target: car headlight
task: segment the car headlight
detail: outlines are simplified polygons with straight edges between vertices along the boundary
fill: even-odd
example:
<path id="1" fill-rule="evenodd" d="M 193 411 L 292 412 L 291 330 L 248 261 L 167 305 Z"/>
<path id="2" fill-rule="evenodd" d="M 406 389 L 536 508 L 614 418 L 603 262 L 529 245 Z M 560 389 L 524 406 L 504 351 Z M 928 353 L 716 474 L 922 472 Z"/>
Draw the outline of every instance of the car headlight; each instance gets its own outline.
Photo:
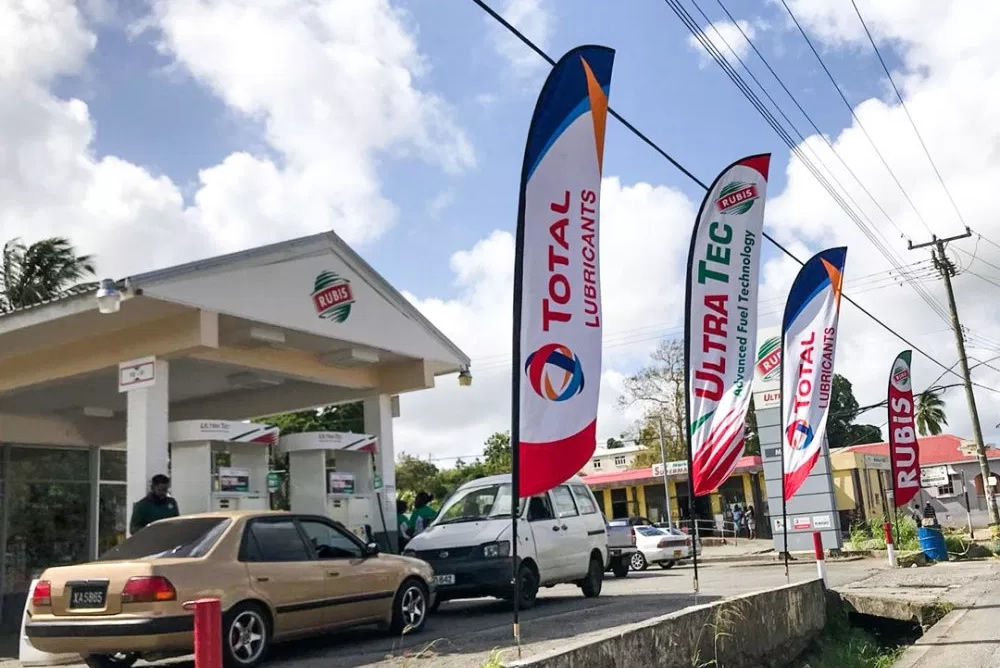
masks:
<path id="1" fill-rule="evenodd" d="M 510 551 L 510 545 L 509 541 L 500 541 L 482 545 L 483 555 L 484 558 L 503 558 L 508 556 Z"/>

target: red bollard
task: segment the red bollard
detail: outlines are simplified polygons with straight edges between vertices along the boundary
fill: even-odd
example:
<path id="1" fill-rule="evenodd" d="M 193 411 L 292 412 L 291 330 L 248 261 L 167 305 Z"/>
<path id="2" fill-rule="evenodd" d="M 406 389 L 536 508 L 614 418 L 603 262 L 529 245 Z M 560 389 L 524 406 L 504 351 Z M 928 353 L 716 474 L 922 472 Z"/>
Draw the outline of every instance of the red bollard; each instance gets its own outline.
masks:
<path id="1" fill-rule="evenodd" d="M 213 598 L 205 598 L 183 603 L 184 610 L 194 610 L 194 644 L 195 668 L 222 668 L 222 623 L 221 600 Z"/>
<path id="2" fill-rule="evenodd" d="M 824 587 L 827 583 L 824 555 L 824 550 L 821 531 L 814 531 L 813 535 L 814 551 L 816 560 L 818 577 L 823 581 Z"/>
<path id="3" fill-rule="evenodd" d="M 897 565 L 897 559 L 893 539 L 893 535 L 891 526 L 889 522 L 884 522 L 883 526 L 888 559 L 890 567 L 895 568 Z"/>

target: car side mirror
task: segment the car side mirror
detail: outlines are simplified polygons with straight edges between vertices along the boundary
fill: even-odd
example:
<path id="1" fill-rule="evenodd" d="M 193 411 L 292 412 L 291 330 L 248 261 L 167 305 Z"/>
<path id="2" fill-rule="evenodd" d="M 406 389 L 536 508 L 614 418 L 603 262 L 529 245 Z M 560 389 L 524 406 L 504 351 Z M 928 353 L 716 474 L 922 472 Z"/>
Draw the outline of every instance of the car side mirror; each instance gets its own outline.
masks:
<path id="1" fill-rule="evenodd" d="M 380 549 L 377 543 L 372 542 L 366 545 L 364 553 L 366 557 L 371 557 L 376 556 L 380 553 Z"/>

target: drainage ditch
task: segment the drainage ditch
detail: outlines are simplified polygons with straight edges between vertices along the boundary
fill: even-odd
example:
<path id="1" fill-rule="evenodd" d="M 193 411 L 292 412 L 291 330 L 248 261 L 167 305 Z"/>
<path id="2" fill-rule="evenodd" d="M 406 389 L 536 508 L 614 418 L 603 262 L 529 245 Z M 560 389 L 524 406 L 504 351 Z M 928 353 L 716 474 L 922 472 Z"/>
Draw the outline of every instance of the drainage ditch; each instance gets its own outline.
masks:
<path id="1" fill-rule="evenodd" d="M 800 658 L 790 664 L 787 668 L 888 668 L 893 665 L 905 649 L 922 635 L 923 630 L 917 621 L 904 621 L 850 612 L 844 608 L 831 606 L 825 629 Z"/>

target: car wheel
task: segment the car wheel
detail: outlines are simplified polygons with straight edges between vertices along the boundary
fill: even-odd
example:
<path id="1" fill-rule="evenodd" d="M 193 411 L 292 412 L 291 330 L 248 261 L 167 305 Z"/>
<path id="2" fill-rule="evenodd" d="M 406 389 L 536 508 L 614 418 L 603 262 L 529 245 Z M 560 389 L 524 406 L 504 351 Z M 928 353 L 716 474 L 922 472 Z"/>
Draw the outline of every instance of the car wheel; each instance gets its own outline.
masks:
<path id="1" fill-rule="evenodd" d="M 622 558 L 617 558 L 612 564 L 612 571 L 616 578 L 621 578 L 627 577 L 630 569 L 629 561 Z"/>
<path id="2" fill-rule="evenodd" d="M 84 658 L 84 663 L 90 668 L 131 668 L 137 661 L 139 657 L 136 653 L 126 653 L 122 652 L 111 655 L 92 655 Z"/>
<path id="3" fill-rule="evenodd" d="M 588 573 L 586 577 L 581 584 L 582 591 L 585 597 L 590 598 L 594 598 L 599 596 L 602 590 L 604 569 L 602 567 L 601 561 L 597 557 L 592 556 L 590 561 Z"/>
<path id="4" fill-rule="evenodd" d="M 425 623 L 429 612 L 429 597 L 426 585 L 415 579 L 406 579 L 397 591 L 393 604 L 392 620 L 390 626 L 390 631 L 395 635 L 417 632 L 421 630 Z"/>
<path id="5" fill-rule="evenodd" d="M 252 668 L 260 664 L 269 649 L 271 632 L 268 616 L 259 605 L 252 603 L 242 603 L 233 607 L 223 618 L 223 640 L 222 647 L 224 664 L 230 668 Z"/>
<path id="6" fill-rule="evenodd" d="M 630 566 L 633 571 L 645 571 L 648 567 L 648 563 L 643 553 L 641 552 L 635 552 L 630 559 Z"/>
<path id="7" fill-rule="evenodd" d="M 539 584 L 538 578 L 530 567 L 523 563 L 518 570 L 518 575 L 520 586 L 519 591 L 520 595 L 519 610 L 527 610 L 535 607 L 537 599 Z"/>
<path id="8" fill-rule="evenodd" d="M 666 570 L 672 568 L 676 563 L 676 561 L 666 561 L 664 562 L 660 562 L 659 566 L 661 567 L 659 568 Z"/>

